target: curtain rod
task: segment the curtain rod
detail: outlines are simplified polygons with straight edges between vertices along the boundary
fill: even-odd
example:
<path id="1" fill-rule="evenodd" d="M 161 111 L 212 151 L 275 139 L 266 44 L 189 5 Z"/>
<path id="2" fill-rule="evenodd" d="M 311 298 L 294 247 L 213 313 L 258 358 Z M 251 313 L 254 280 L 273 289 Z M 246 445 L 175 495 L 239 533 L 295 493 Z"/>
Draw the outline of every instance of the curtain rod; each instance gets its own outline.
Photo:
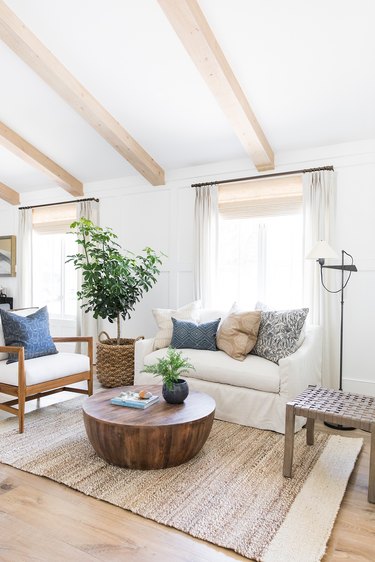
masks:
<path id="1" fill-rule="evenodd" d="M 19 210 L 21 210 L 30 209 L 51 206 L 61 205 L 75 203 L 89 201 L 94 201 L 99 202 L 99 199 L 95 198 L 83 198 L 85 199 L 81 199 L 70 201 L 66 201 L 58 202 L 47 204 L 43 204 L 28 206 L 19 207 L 18 211 Z"/>
<path id="2" fill-rule="evenodd" d="M 326 166 L 324 167 L 313 168 L 307 169 L 297 170 L 285 172 L 273 173 L 255 176 L 239 178 L 232 179 L 228 180 L 214 181 L 202 183 L 192 184 L 191 187 L 198 187 L 216 185 L 231 183 L 235 183 L 244 181 L 257 180 L 265 178 L 269 178 L 282 176 L 293 175 L 311 172 L 328 170 L 329 171 L 334 171 L 334 166 Z"/>

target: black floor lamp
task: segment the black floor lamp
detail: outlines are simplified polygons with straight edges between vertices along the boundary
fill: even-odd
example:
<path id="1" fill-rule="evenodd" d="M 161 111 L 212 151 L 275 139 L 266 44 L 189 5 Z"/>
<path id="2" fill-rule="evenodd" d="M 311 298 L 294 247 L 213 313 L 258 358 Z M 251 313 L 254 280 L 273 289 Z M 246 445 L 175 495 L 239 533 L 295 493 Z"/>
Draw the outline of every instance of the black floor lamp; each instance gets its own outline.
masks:
<path id="1" fill-rule="evenodd" d="M 322 286 L 330 293 L 336 294 L 341 292 L 341 306 L 340 329 L 340 352 L 339 375 L 339 391 L 343 390 L 342 386 L 343 354 L 343 335 L 344 303 L 344 291 L 350 279 L 352 272 L 357 272 L 357 268 L 353 262 L 353 258 L 350 254 L 343 250 L 341 252 L 341 265 L 325 265 L 325 259 L 334 258 L 338 258 L 337 253 L 330 247 L 328 243 L 324 241 L 320 241 L 315 246 L 309 254 L 308 253 L 307 259 L 316 259 L 320 266 L 320 277 Z M 341 271 L 341 285 L 339 289 L 335 290 L 331 290 L 325 285 L 324 280 L 323 269 L 332 269 Z M 339 425 L 341 424 L 332 424 L 325 422 L 325 425 L 338 429 L 342 429 L 349 430 L 354 428 Z M 349 257 L 352 262 L 348 264 L 345 264 L 345 256 Z M 345 275 L 347 271 L 347 275 L 345 279 Z"/>

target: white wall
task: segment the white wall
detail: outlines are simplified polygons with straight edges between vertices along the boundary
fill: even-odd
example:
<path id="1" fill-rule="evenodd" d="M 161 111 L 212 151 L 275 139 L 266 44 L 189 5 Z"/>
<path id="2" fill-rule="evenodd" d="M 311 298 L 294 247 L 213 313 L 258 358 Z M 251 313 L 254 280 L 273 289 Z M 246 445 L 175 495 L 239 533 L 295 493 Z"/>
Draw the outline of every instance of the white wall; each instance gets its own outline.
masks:
<path id="1" fill-rule="evenodd" d="M 155 332 L 151 310 L 154 307 L 174 307 L 193 299 L 192 286 L 192 248 L 193 230 L 192 217 L 194 201 L 194 191 L 189 187 L 175 189 L 171 187 L 165 188 L 140 189 L 121 195 L 101 199 L 101 224 L 112 228 L 119 237 L 119 243 L 125 248 L 138 253 L 145 247 L 149 246 L 165 254 L 161 274 L 157 284 L 137 306 L 131 320 L 126 322 L 124 332 L 125 337 L 132 337 L 140 335 L 149 336 Z M 114 334 L 114 330 L 106 325 L 105 329 L 109 328 Z"/>
<path id="2" fill-rule="evenodd" d="M 0 236 L 17 235 L 17 211 L 10 205 L 4 203 L 0 210 Z M 5 288 L 7 296 L 12 296 L 13 298 L 16 294 L 17 286 L 16 281 L 16 277 L 4 277 L 0 276 L 0 287 Z"/>
<path id="3" fill-rule="evenodd" d="M 375 357 L 372 352 L 373 344 L 373 319 L 375 312 L 375 294 L 373 290 L 375 283 L 375 223 L 374 219 L 375 199 L 375 141 L 363 141 L 361 142 L 325 147 L 299 153 L 280 155 L 279 162 L 292 164 L 296 168 L 333 164 L 337 173 L 337 209 L 336 250 L 345 250 L 353 255 L 358 271 L 352 275 L 344 295 L 344 324 L 343 385 L 345 390 L 375 395 Z M 335 331 L 337 347 L 331 352 L 339 354 L 339 315 Z M 339 305 L 340 294 L 331 296 Z M 340 277 L 335 288 L 340 287 Z"/>
<path id="4" fill-rule="evenodd" d="M 256 171 L 249 167 L 248 161 L 236 161 L 176 171 L 168 175 L 165 187 L 149 187 L 140 178 L 136 183 L 128 178 L 88 184 L 84 187 L 86 195 L 100 197 L 101 225 L 113 228 L 122 246 L 133 251 L 138 251 L 148 245 L 167 254 L 158 283 L 137 307 L 130 321 L 125 323 L 124 337 L 149 336 L 156 331 L 151 311 L 153 307 L 178 307 L 193 299 L 193 226 L 194 192 L 189 185 L 195 182 L 254 175 Z M 359 272 L 353 274 L 345 294 L 344 389 L 375 394 L 375 356 L 372 352 L 373 344 L 373 318 L 375 311 L 375 293 L 372 289 L 375 285 L 375 222 L 373 216 L 375 205 L 375 140 L 277 154 L 276 159 L 277 171 L 307 168 L 333 164 L 337 171 L 338 187 L 337 212 L 337 250 L 344 249 L 353 255 Z M 14 234 L 18 211 L 10 208 L 5 210 L 0 209 L 0 234 Z M 34 204 L 47 201 L 45 191 L 28 195 L 22 204 Z M 114 326 L 104 322 L 104 327 L 111 335 L 116 333 Z M 15 290 L 14 280 L 7 278 L 11 293 Z M 337 325 L 337 348 L 331 351 L 338 354 L 339 336 L 339 325 Z M 50 196 L 49 202 L 58 198 L 55 193 Z"/>

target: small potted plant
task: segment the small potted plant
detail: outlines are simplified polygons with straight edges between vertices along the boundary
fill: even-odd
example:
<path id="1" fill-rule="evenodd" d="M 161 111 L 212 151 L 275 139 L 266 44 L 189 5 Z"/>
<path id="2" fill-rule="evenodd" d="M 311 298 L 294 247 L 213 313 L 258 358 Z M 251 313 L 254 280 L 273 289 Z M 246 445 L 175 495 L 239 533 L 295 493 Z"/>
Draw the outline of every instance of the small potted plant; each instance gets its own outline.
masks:
<path id="1" fill-rule="evenodd" d="M 153 374 L 155 376 L 161 376 L 163 381 L 162 394 L 166 402 L 173 404 L 179 404 L 183 402 L 188 395 L 189 391 L 188 385 L 185 380 L 180 378 L 181 373 L 188 373 L 189 368 L 195 370 L 194 366 L 189 362 L 188 358 L 182 356 L 182 352 L 178 352 L 175 348 L 170 347 L 167 351 L 165 358 L 159 358 L 155 364 L 145 366 L 142 372 Z"/>

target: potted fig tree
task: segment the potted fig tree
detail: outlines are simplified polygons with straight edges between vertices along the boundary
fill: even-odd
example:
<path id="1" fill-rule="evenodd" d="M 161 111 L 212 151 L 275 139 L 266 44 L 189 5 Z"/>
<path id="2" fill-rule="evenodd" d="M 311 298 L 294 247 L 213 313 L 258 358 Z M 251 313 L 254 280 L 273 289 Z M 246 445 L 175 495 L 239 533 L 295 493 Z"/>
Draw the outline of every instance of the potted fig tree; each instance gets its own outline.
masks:
<path id="1" fill-rule="evenodd" d="M 92 312 L 94 319 L 101 318 L 117 324 L 117 338 L 112 338 L 105 332 L 101 332 L 97 346 L 97 377 L 103 386 L 112 387 L 133 383 L 134 369 L 134 339 L 121 338 L 121 321 L 130 318 L 135 306 L 156 282 L 160 271 L 162 255 L 147 247 L 138 255 L 122 250 L 112 229 L 99 227 L 85 217 L 70 224 L 71 232 L 76 235 L 77 253 L 68 257 L 68 261 L 73 262 L 75 269 L 81 272 L 82 279 L 80 288 L 77 293 L 81 308 L 86 312 Z"/>
<path id="2" fill-rule="evenodd" d="M 169 347 L 165 357 L 159 358 L 155 364 L 145 366 L 142 372 L 153 374 L 155 376 L 161 376 L 163 381 L 162 392 L 164 398 L 168 403 L 175 404 L 182 403 L 188 395 L 189 391 L 187 382 L 183 379 L 181 379 L 181 375 L 188 372 L 189 368 L 195 370 L 194 366 L 190 363 L 188 358 L 182 356 L 182 352 L 178 352 L 175 348 Z"/>

